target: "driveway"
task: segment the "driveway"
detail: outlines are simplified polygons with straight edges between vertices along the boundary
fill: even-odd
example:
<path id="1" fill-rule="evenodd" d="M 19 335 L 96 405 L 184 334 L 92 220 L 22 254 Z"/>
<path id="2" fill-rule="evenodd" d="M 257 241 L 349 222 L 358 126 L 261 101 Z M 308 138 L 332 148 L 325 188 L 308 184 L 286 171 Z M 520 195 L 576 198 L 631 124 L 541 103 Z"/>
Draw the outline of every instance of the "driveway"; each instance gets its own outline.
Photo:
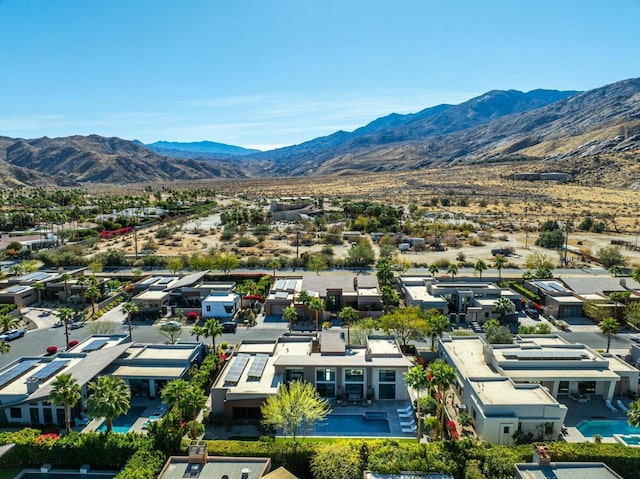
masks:
<path id="1" fill-rule="evenodd" d="M 56 313 L 57 310 L 51 308 L 35 307 L 24 307 L 21 311 L 25 317 L 31 321 L 36 325 L 37 329 L 47 329 L 53 326 L 58 320 Z"/>

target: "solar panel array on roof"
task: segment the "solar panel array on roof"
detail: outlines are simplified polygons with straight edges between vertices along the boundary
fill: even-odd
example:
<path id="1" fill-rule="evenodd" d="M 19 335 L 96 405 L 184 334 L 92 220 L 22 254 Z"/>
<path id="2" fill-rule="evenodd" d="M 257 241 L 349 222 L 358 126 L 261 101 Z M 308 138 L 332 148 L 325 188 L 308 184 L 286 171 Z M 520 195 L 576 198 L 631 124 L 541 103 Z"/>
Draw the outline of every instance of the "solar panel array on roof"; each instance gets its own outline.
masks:
<path id="1" fill-rule="evenodd" d="M 6 291 L 10 294 L 15 294 L 23 291 L 29 288 L 29 286 L 19 285 L 18 286 L 14 286 Z"/>
<path id="2" fill-rule="evenodd" d="M 25 373 L 39 363 L 39 360 L 26 360 L 28 361 L 23 361 L 6 372 L 0 375 L 0 388 L 3 387 L 16 379 Z"/>
<path id="3" fill-rule="evenodd" d="M 225 382 L 237 384 L 249 360 L 250 356 L 251 355 L 242 353 L 237 355 L 237 356 L 225 378 Z"/>
<path id="4" fill-rule="evenodd" d="M 248 378 L 253 379 L 259 379 L 261 378 L 269 358 L 269 354 L 257 354 L 254 359 L 248 373 Z"/>
<path id="5" fill-rule="evenodd" d="M 38 380 L 45 380 L 55 374 L 60 370 L 66 366 L 70 361 L 68 360 L 57 360 L 51 362 L 41 369 L 35 372 L 31 377 Z"/>
<path id="6" fill-rule="evenodd" d="M 85 352 L 97 350 L 104 346 L 105 344 L 109 342 L 109 338 L 103 338 L 105 339 L 100 339 L 92 341 L 91 343 L 84 347 L 83 347 L 82 351 Z"/>
<path id="7" fill-rule="evenodd" d="M 161 285 L 165 285 L 173 281 L 176 278 L 170 277 L 164 277 L 157 281 L 157 284 Z"/>
<path id="8" fill-rule="evenodd" d="M 285 288 L 286 282 L 286 281 L 281 279 L 276 281 L 275 286 L 274 288 L 277 290 L 282 290 Z"/>
<path id="9" fill-rule="evenodd" d="M 278 299 L 287 299 L 289 295 L 289 293 L 285 291 L 277 291 L 275 294 L 275 298 Z"/>
<path id="10" fill-rule="evenodd" d="M 286 284 L 285 289 L 289 291 L 293 291 L 294 290 L 297 283 L 297 280 L 288 280 Z"/>

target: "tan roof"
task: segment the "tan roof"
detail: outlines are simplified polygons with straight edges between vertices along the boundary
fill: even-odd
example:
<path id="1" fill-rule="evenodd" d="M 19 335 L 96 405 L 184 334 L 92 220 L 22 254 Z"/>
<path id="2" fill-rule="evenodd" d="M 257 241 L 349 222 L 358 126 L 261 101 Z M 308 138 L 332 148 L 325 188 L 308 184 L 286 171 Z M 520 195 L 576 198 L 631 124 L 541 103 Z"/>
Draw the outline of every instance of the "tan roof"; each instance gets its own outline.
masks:
<path id="1" fill-rule="evenodd" d="M 109 374 L 118 377 L 156 378 L 172 378 L 170 379 L 180 378 L 187 368 L 185 367 L 162 367 L 152 366 L 118 366 L 109 369 Z"/>
<path id="2" fill-rule="evenodd" d="M 263 479 L 299 479 L 282 466 L 261 477 Z"/>

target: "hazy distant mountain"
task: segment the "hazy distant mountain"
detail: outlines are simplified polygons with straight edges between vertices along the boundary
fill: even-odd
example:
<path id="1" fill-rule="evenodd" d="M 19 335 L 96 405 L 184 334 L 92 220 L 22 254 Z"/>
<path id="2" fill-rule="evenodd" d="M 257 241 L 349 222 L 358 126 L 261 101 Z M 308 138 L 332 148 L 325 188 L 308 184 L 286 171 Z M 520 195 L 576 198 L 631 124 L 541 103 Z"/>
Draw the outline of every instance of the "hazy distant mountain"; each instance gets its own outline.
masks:
<path id="1" fill-rule="evenodd" d="M 170 158 L 161 155 L 133 142 L 114 137 L 108 138 L 95 135 L 57 138 L 17 139 L 0 137 L 0 171 L 5 170 L 12 172 L 13 179 L 5 177 L 3 181 L 11 183 L 52 184 L 66 185 L 85 182 L 112 183 L 127 183 L 208 179 L 220 177 L 238 177 L 244 175 L 235 168 L 222 162 L 207 162 Z M 32 178 L 27 177 L 25 171 L 31 173 Z"/>
<path id="2" fill-rule="evenodd" d="M 342 131 L 297 145 L 252 155 L 251 158 L 269 160 L 270 164 L 262 167 L 273 174 L 285 174 L 301 175 L 318 173 L 324 169 L 323 164 L 345 156 L 362 154 L 385 145 L 399 144 L 448 134 L 485 124 L 504 116 L 539 108 L 574 95 L 576 91 L 535 90 L 527 93 L 510 90 L 508 91 L 492 91 L 458 105 L 440 105 L 426 109 L 414 114 L 405 115 L 393 114 L 376 120 L 350 133 Z M 371 171 L 379 170 L 379 162 L 372 160 Z M 351 165 L 344 163 L 341 168 L 350 169 Z"/>
<path id="3" fill-rule="evenodd" d="M 260 150 L 246 148 L 208 141 L 192 142 L 178 142 L 158 141 L 144 146 L 163 155 L 178 158 L 210 159 L 214 158 L 225 158 L 243 156 L 259 152 Z"/>

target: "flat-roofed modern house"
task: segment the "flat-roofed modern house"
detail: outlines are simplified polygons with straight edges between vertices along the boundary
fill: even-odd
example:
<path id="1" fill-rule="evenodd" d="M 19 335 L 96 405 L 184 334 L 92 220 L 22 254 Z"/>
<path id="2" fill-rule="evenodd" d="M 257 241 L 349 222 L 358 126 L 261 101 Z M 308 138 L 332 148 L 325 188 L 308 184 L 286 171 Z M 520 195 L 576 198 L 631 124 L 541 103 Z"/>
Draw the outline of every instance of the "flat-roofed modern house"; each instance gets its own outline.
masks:
<path id="1" fill-rule="evenodd" d="M 511 436 L 516 431 L 540 435 L 540 425 L 544 425 L 544 434 L 551 436 L 559 434 L 566 412 L 566 407 L 557 401 L 559 395 L 570 395 L 599 396 L 602 402 L 613 399 L 614 395 L 632 391 L 637 392 L 639 371 L 613 355 L 600 354 L 584 345 L 569 343 L 556 335 L 531 335 L 521 337 L 512 345 L 491 345 L 476 337 L 454 337 L 442 339 L 440 345 L 444 359 L 457 370 L 459 386 L 463 400 L 475 418 L 478 434 L 487 441 L 500 444 L 511 444 Z"/>
<path id="2" fill-rule="evenodd" d="M 191 456 L 170 456 L 160 473 L 158 479 L 208 478 L 247 479 L 259 479 L 264 478 L 266 473 L 271 469 L 271 462 L 270 458 L 248 457 L 226 457 L 204 456 L 202 459 Z"/>
<path id="3" fill-rule="evenodd" d="M 325 303 L 325 312 L 329 314 L 339 312 L 344 306 L 350 306 L 368 316 L 378 316 L 382 314 L 382 308 L 378 281 L 376 275 L 333 276 L 327 275 L 307 275 L 299 277 L 291 277 L 279 279 L 275 281 L 265 302 L 264 308 L 267 315 L 281 315 L 286 307 L 293 306 L 303 312 L 303 305 L 296 300 L 299 293 L 305 291 L 311 296 L 321 298 Z"/>
<path id="4" fill-rule="evenodd" d="M 368 397 L 374 397 L 376 401 L 393 400 L 405 400 L 409 397 L 403 374 L 413 365 L 402 353 L 394 337 L 386 336 L 368 336 L 365 346 L 347 348 L 341 331 L 323 331 L 319 346 L 308 336 L 284 336 L 274 341 L 242 341 L 212 387 L 211 398 L 212 413 L 224 415 L 227 420 L 238 420 L 260 421 L 260 408 L 268 395 L 276 394 L 280 384 L 302 379 L 314 385 L 321 396 L 328 399 L 361 402 Z"/>
<path id="5" fill-rule="evenodd" d="M 476 282 L 441 282 L 430 276 L 402 276 L 399 280 L 400 286 L 407 305 L 419 305 L 422 309 L 437 309 L 443 314 L 457 314 L 461 321 L 475 321 L 482 323 L 492 318 L 498 318 L 499 314 L 493 311 L 495 302 L 501 297 L 505 297 L 513 301 L 515 310 L 521 309 L 520 295 L 508 289 L 503 289 L 492 283 Z"/>
<path id="6" fill-rule="evenodd" d="M 38 292 L 34 285 L 37 283 L 43 283 L 47 287 L 49 283 L 55 282 L 61 275 L 57 273 L 41 271 L 38 271 L 17 277 L 9 277 L 0 283 L 0 302 L 11 303 L 21 308 L 37 302 L 39 299 L 44 299 L 46 295 L 45 291 Z"/>
<path id="7" fill-rule="evenodd" d="M 513 434 L 517 431 L 538 435 L 540 426 L 546 429 L 546 433 L 558 437 L 567 412 L 567 407 L 561 404 L 540 384 L 518 384 L 507 376 L 494 369 L 485 357 L 488 345 L 479 337 L 449 337 L 439 342 L 444 360 L 456 369 L 458 378 L 458 387 L 463 402 L 474 419 L 476 431 L 481 439 L 491 443 L 509 445 L 513 443 Z"/>
<path id="8" fill-rule="evenodd" d="M 203 345 L 199 343 L 180 343 L 173 345 L 158 345 L 131 343 L 127 335 L 94 335 L 68 351 L 49 357 L 23 357 L 0 370 L 0 419 L 3 423 L 40 425 L 64 423 L 64 408 L 57 408 L 50 403 L 51 384 L 60 373 L 70 374 L 81 386 L 82 397 L 74 409 L 73 414 L 81 411 L 88 396 L 88 384 L 98 376 L 109 375 L 123 378 L 130 387 L 134 396 L 156 397 L 161 389 L 168 381 L 185 377 L 192 365 L 201 363 Z"/>

